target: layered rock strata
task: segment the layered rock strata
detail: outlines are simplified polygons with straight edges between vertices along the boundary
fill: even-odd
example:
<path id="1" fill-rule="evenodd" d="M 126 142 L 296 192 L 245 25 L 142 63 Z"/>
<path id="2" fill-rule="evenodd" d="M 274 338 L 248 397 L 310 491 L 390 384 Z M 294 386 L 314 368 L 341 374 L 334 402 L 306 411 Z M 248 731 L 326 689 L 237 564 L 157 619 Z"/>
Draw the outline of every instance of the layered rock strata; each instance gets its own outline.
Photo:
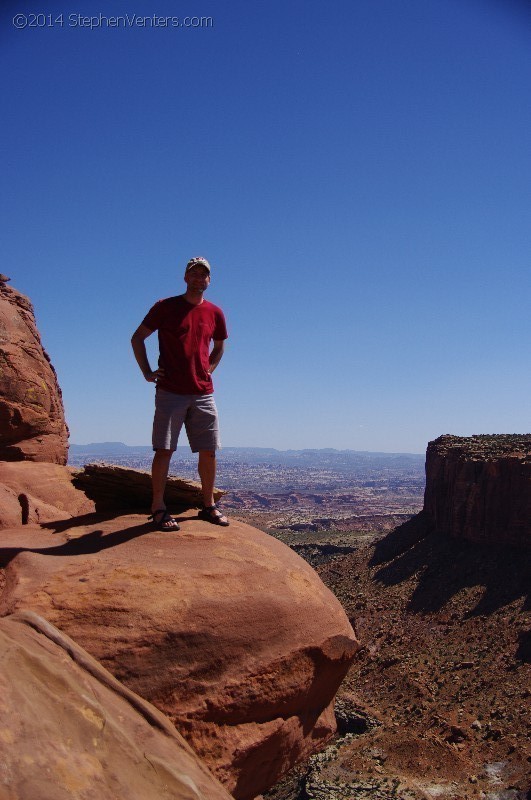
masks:
<path id="1" fill-rule="evenodd" d="M 6 284 L 3 274 L 0 283 L 0 460 L 13 461 L 27 460 L 66 464 L 68 449 L 68 430 L 65 420 L 62 398 L 55 371 L 43 346 L 36 326 L 33 308 L 28 298 Z"/>
<path id="2" fill-rule="evenodd" d="M 0 798 L 12 798 L 70 800 L 74 797 L 96 800 L 230 800 L 230 796 L 196 756 L 168 719 L 153 706 L 121 684 L 83 649 L 41 617 L 31 612 L 20 612 L 0 620 L 0 703 L 2 711 L 0 725 Z"/>
<path id="3" fill-rule="evenodd" d="M 489 542 L 529 547 L 531 543 L 531 434 L 519 435 L 500 435 L 461 437 L 445 435 L 428 444 L 426 462 L 426 484 L 424 510 L 428 525 L 445 534 L 478 542 Z"/>
<path id="4" fill-rule="evenodd" d="M 95 502 L 97 511 L 150 508 L 152 493 L 151 472 L 102 463 L 86 464 L 83 470 L 76 471 L 74 481 L 75 486 L 83 490 L 88 497 Z M 176 506 L 199 507 L 203 504 L 201 482 L 169 476 L 165 493 L 165 500 L 168 507 Z M 217 502 L 225 492 L 214 488 L 214 497 Z"/>
<path id="5" fill-rule="evenodd" d="M 275 782 L 299 760 L 321 748 L 336 729 L 331 703 L 359 645 L 341 606 L 310 566 L 284 544 L 245 524 L 232 521 L 229 528 L 220 528 L 197 519 L 194 512 L 180 515 L 181 532 L 155 532 L 138 516 L 121 517 L 90 525 L 58 526 L 53 535 L 33 526 L 3 531 L 6 586 L 1 600 L 0 613 L 6 615 L 24 607 L 42 615 L 81 645 L 117 678 L 168 716 L 230 793 L 239 798 L 253 798 Z"/>

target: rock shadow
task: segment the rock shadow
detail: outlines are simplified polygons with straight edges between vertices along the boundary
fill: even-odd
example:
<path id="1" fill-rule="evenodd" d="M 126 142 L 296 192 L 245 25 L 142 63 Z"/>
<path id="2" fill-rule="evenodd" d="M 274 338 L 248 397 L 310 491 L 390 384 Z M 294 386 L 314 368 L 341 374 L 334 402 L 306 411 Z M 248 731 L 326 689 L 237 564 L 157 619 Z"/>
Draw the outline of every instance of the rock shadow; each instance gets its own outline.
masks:
<path id="1" fill-rule="evenodd" d="M 519 644 L 516 654 L 516 657 L 522 661 L 526 663 L 531 663 L 531 629 L 520 632 L 519 637 L 518 636 Z"/>
<path id="2" fill-rule="evenodd" d="M 440 611 L 454 595 L 465 589 L 480 587 L 484 590 L 475 606 L 466 613 L 465 617 L 488 615 L 516 600 L 522 599 L 524 609 L 530 601 L 531 552 L 514 547 L 474 543 L 452 538 L 433 531 L 428 531 L 424 520 L 415 518 L 393 531 L 376 545 L 370 566 L 376 566 L 388 562 L 375 573 L 375 579 L 390 587 L 415 578 L 416 584 L 408 605 L 408 611 L 416 613 L 431 613 Z"/>
<path id="3" fill-rule="evenodd" d="M 55 533 L 65 532 L 71 528 L 97 524 L 123 516 L 136 515 L 146 516 L 146 520 L 152 512 L 144 505 L 138 508 L 130 506 L 121 506 L 114 508 L 110 508 L 98 509 L 94 512 L 45 523 L 40 523 L 40 527 L 44 529 L 51 530 Z M 167 509 L 172 515 L 183 514 L 191 510 L 195 510 L 197 507 L 189 504 L 177 504 L 173 503 Z"/>
<path id="4" fill-rule="evenodd" d="M 116 510 L 103 513 L 93 512 L 63 519 L 44 523 L 40 523 L 40 527 L 44 529 L 53 531 L 53 533 L 61 533 L 73 528 L 92 525 L 96 525 L 127 514 L 136 513 L 134 512 L 121 510 L 121 511 Z"/>
<path id="5" fill-rule="evenodd" d="M 139 536 L 155 532 L 151 522 L 147 522 L 107 533 L 100 529 L 95 529 L 61 544 L 48 547 L 37 548 L 19 547 L 0 547 L 0 568 L 5 568 L 19 553 L 28 552 L 51 556 L 73 556 L 93 554 L 125 543 Z M 75 519 L 68 522 L 75 522 L 71 527 L 76 527 Z M 48 523 L 52 525 L 57 523 Z"/>
<path id="6" fill-rule="evenodd" d="M 428 535 L 430 531 L 430 526 L 425 514 L 422 510 L 421 512 L 397 527 L 376 543 L 373 555 L 368 566 L 377 566 L 383 563 L 390 561 L 408 550 Z"/>

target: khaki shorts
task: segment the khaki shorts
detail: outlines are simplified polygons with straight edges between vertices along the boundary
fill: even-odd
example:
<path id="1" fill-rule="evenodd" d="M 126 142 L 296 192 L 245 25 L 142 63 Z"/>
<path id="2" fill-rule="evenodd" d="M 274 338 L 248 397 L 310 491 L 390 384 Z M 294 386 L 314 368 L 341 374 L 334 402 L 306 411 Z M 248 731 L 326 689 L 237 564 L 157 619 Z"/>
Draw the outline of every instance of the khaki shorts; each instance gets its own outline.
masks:
<path id="1" fill-rule="evenodd" d="M 213 394 L 199 395 L 180 395 L 158 388 L 156 392 L 152 442 L 154 450 L 162 449 L 175 451 L 178 439 L 183 423 L 185 427 L 191 449 L 194 453 L 200 450 L 214 450 L 221 447 L 218 426 L 218 416 Z"/>

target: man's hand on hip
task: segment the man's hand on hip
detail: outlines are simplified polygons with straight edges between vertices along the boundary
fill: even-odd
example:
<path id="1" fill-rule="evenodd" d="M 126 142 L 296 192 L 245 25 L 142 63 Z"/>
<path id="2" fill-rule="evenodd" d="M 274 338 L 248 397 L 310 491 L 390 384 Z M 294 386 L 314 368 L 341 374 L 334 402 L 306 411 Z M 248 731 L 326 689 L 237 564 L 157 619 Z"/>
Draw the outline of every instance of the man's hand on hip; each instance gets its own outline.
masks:
<path id="1" fill-rule="evenodd" d="M 160 379 L 164 377 L 164 368 L 159 368 L 154 371 L 150 371 L 144 374 L 146 381 L 156 383 Z"/>

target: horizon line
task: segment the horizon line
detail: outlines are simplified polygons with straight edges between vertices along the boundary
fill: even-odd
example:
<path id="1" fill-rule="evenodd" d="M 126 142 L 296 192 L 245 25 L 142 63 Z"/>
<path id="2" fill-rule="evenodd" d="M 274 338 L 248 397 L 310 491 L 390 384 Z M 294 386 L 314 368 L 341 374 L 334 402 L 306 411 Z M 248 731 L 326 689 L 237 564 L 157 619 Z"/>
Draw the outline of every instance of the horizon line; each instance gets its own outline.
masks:
<path id="1" fill-rule="evenodd" d="M 281 453 L 292 452 L 317 451 L 333 451 L 339 453 L 346 452 L 397 455 L 425 455 L 425 451 L 421 452 L 389 450 L 357 450 L 353 448 L 319 447 L 290 447 L 283 449 L 271 446 L 249 445 L 225 445 L 219 450 L 270 450 Z M 74 442 L 69 443 L 68 447 L 89 447 L 103 445 L 119 445 L 129 448 L 147 448 L 152 449 L 152 444 L 138 444 L 130 445 L 120 441 L 105 441 L 101 442 L 89 442 L 81 444 Z M 178 445 L 176 449 L 189 449 L 189 445 Z"/>

